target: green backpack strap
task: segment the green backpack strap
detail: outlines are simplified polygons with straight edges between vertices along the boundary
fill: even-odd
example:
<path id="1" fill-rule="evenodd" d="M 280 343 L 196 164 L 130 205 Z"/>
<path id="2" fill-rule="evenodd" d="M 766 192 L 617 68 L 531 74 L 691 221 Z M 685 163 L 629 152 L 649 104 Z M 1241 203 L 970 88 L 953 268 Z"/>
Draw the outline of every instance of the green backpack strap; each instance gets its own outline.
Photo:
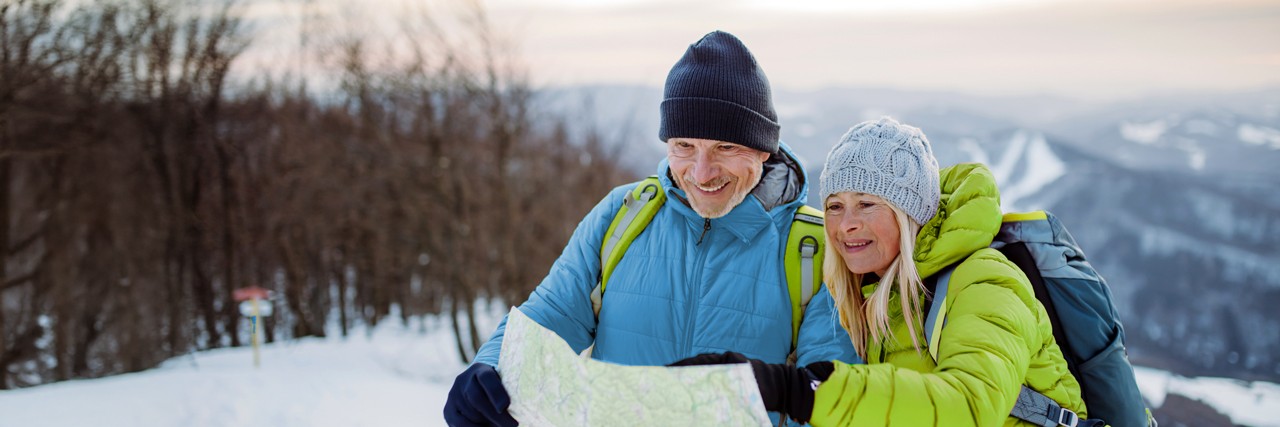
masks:
<path id="1" fill-rule="evenodd" d="M 796 212 L 788 238 L 784 260 L 786 275 L 792 307 L 792 349 L 796 344 L 804 310 L 812 297 L 820 289 L 822 277 L 822 261 L 824 254 L 823 213 L 814 208 L 802 205 Z M 648 225 L 666 200 L 666 195 L 657 176 L 651 176 L 639 182 L 635 189 L 626 195 L 622 206 L 607 229 L 601 251 L 601 279 L 590 295 L 594 314 L 598 318 L 602 305 L 602 297 L 612 273 L 633 241 Z"/>
<path id="2" fill-rule="evenodd" d="M 626 195 L 622 206 L 607 229 L 601 252 L 602 275 L 599 282 L 590 295 L 594 314 L 598 318 L 601 307 L 602 296 L 612 273 L 631 243 L 649 224 L 666 199 L 665 193 L 657 176 L 650 176 L 639 182 L 635 189 Z"/>
<path id="3" fill-rule="evenodd" d="M 784 263 L 792 308 L 792 349 L 794 350 L 798 342 L 798 334 L 805 310 L 810 299 L 819 291 L 822 281 L 822 262 L 824 255 L 824 244 L 823 213 L 815 208 L 802 204 L 795 214 L 787 242 Z"/>

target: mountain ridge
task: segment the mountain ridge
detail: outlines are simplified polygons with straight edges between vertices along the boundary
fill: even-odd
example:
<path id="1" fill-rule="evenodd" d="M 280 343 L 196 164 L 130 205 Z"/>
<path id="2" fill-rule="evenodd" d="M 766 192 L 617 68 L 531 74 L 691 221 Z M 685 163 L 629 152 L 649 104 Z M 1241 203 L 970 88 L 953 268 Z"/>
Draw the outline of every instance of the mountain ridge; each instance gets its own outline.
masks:
<path id="1" fill-rule="evenodd" d="M 1085 103 L 1051 97 L 1007 98 L 891 90 L 832 89 L 808 91 L 775 90 L 783 138 L 802 160 L 812 186 L 818 177 L 827 151 L 851 125 L 886 114 L 923 130 L 929 138 L 942 165 L 982 159 L 998 173 L 1006 210 L 1049 209 L 1062 219 L 1087 252 L 1092 263 L 1111 282 L 1133 357 L 1163 360 L 1162 366 L 1184 375 L 1220 375 L 1280 381 L 1280 337 L 1260 336 L 1250 331 L 1280 329 L 1280 320 L 1268 314 L 1280 300 L 1280 191 L 1279 151 L 1238 139 L 1241 123 L 1280 130 L 1280 89 L 1259 93 L 1193 94 L 1108 103 Z M 665 151 L 656 136 L 660 89 L 632 86 L 595 92 L 589 87 L 566 91 L 562 95 L 611 100 L 580 112 L 603 126 L 628 130 L 619 134 L 638 175 L 649 175 Z M 1151 144 L 1124 138 L 1124 125 L 1169 119 L 1167 128 L 1151 130 Z M 1203 148 L 1201 168 L 1192 167 L 1191 146 Z M 818 204 L 816 191 L 811 190 L 809 204 Z M 623 106 L 623 99 L 641 103 Z"/>

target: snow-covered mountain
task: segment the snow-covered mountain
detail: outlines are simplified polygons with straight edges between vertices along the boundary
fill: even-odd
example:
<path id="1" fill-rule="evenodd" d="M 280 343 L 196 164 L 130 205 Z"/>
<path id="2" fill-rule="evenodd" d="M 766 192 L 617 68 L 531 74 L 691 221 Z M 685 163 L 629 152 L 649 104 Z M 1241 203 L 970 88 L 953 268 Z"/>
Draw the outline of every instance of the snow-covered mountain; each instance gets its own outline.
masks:
<path id="1" fill-rule="evenodd" d="M 0 392 L 0 427 L 152 427 L 191 426 L 350 427 L 443 426 L 442 409 L 454 377 L 465 366 L 456 355 L 447 317 L 411 319 L 408 326 L 383 321 L 375 330 L 357 331 L 347 338 L 310 338 L 266 345 L 261 352 L 262 367 L 255 369 L 250 348 L 218 349 L 175 358 L 152 370 L 90 380 L 76 380 Z M 1186 378 L 1159 369 L 1136 368 L 1141 391 L 1154 410 L 1162 426 L 1218 426 L 1225 425 L 1280 426 L 1280 384 L 1220 378 Z M 505 310 L 493 308 L 480 320 L 485 327 L 492 328 Z"/>
<path id="2" fill-rule="evenodd" d="M 1189 375 L 1217 375 L 1280 381 L 1280 334 L 1258 332 L 1280 330 L 1280 317 L 1270 313 L 1280 302 L 1280 169 L 1280 90 L 1230 94 L 1193 94 L 1100 105 L 1047 97 L 994 98 L 932 92 L 831 88 L 808 91 L 775 90 L 775 103 L 783 128 L 783 139 L 795 149 L 815 183 L 828 150 L 851 125 L 887 114 L 926 131 L 943 166 L 969 160 L 988 164 L 998 177 L 1005 212 L 1048 208 L 1064 221 L 1097 269 L 1109 280 L 1126 326 L 1130 354 L 1136 359 Z M 566 89 L 559 94 L 597 101 L 584 113 L 604 129 L 627 129 L 619 135 L 638 174 L 651 174 L 664 149 L 656 139 L 659 88 L 612 87 Z M 811 190 L 810 204 L 819 203 Z"/>
<path id="3" fill-rule="evenodd" d="M 1215 177 L 1179 172 L 1132 169 L 1101 159 L 1039 134 L 1018 129 L 985 144 L 1003 155 L 993 164 L 998 176 L 1008 176 L 1001 183 L 1005 210 L 1048 209 L 1058 214 L 1087 252 L 1089 259 L 1109 280 L 1125 323 L 1132 357 L 1181 372 L 1266 378 L 1280 377 L 1280 336 L 1250 332 L 1280 329 L 1280 320 L 1269 307 L 1280 302 L 1280 210 L 1274 201 L 1257 200 L 1267 195 L 1238 188 Z M 1019 149 L 1028 138 L 1036 142 L 1036 150 Z M 1005 172 L 1010 157 L 1016 158 L 1012 173 Z"/>
<path id="4" fill-rule="evenodd" d="M 1249 175 L 1276 175 L 1276 162 L 1280 160 L 1280 117 L 1266 117 L 1262 115 L 1234 113 L 1218 107 L 1186 111 L 1139 111 L 1110 120 L 1101 120 L 1092 125 L 1076 129 L 1064 126 L 1064 137 L 1073 140 L 1080 148 L 1112 159 L 1132 169 L 1159 170 L 1191 174 L 1236 176 Z"/>

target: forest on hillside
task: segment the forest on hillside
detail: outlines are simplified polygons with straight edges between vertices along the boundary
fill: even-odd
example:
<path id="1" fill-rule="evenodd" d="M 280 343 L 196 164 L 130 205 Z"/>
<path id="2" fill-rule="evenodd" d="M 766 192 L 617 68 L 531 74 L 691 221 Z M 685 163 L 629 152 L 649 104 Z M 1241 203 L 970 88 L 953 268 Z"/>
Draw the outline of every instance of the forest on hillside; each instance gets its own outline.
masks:
<path id="1" fill-rule="evenodd" d="M 343 335 L 349 326 L 428 314 L 451 314 L 458 353 L 467 360 L 490 331 L 476 329 L 473 300 L 522 301 L 547 271 L 579 219 L 611 187 L 632 177 L 617 166 L 620 147 L 582 120 L 538 109 L 537 94 L 477 1 L 458 1 L 460 13 L 404 13 L 391 42 L 339 27 L 312 26 L 297 37 L 311 70 L 295 73 L 234 69 L 257 36 L 243 16 L 244 4 L 187 0 L 94 1 L 6 0 L 0 7 L 0 389 L 149 369 L 168 358 L 199 350 L 245 345 L 246 327 L 233 300 L 234 289 L 257 285 L 274 291 L 275 314 L 264 324 L 267 341 L 323 335 L 335 319 Z M 329 42 L 305 42 L 319 33 Z"/>

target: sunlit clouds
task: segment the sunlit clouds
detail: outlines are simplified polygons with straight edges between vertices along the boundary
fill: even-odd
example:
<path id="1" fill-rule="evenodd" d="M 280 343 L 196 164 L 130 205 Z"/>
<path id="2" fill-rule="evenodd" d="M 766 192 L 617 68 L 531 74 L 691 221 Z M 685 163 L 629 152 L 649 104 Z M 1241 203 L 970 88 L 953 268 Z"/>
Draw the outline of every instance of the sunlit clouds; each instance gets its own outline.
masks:
<path id="1" fill-rule="evenodd" d="M 944 90 L 993 95 L 1042 93 L 1103 100 L 1174 91 L 1247 90 L 1280 85 L 1280 2 L 1248 0 L 1209 1 L 1099 0 L 994 0 L 812 1 L 716 0 L 693 2 L 666 0 L 491 0 L 478 3 L 535 82 L 541 85 L 616 84 L 661 85 L 667 71 L 688 44 L 716 28 L 737 34 L 753 50 L 775 86 L 805 89 L 829 86 L 846 86 Z M 312 22 L 374 22 L 368 27 L 387 33 L 416 13 L 466 15 L 476 2 L 461 0 L 404 1 L 388 0 L 326 6 Z M 281 22 L 300 2 L 274 2 L 275 22 Z M 296 34 L 298 18 L 292 25 L 269 26 L 263 30 Z M 269 37 L 253 48 L 269 50 L 282 39 Z"/>

